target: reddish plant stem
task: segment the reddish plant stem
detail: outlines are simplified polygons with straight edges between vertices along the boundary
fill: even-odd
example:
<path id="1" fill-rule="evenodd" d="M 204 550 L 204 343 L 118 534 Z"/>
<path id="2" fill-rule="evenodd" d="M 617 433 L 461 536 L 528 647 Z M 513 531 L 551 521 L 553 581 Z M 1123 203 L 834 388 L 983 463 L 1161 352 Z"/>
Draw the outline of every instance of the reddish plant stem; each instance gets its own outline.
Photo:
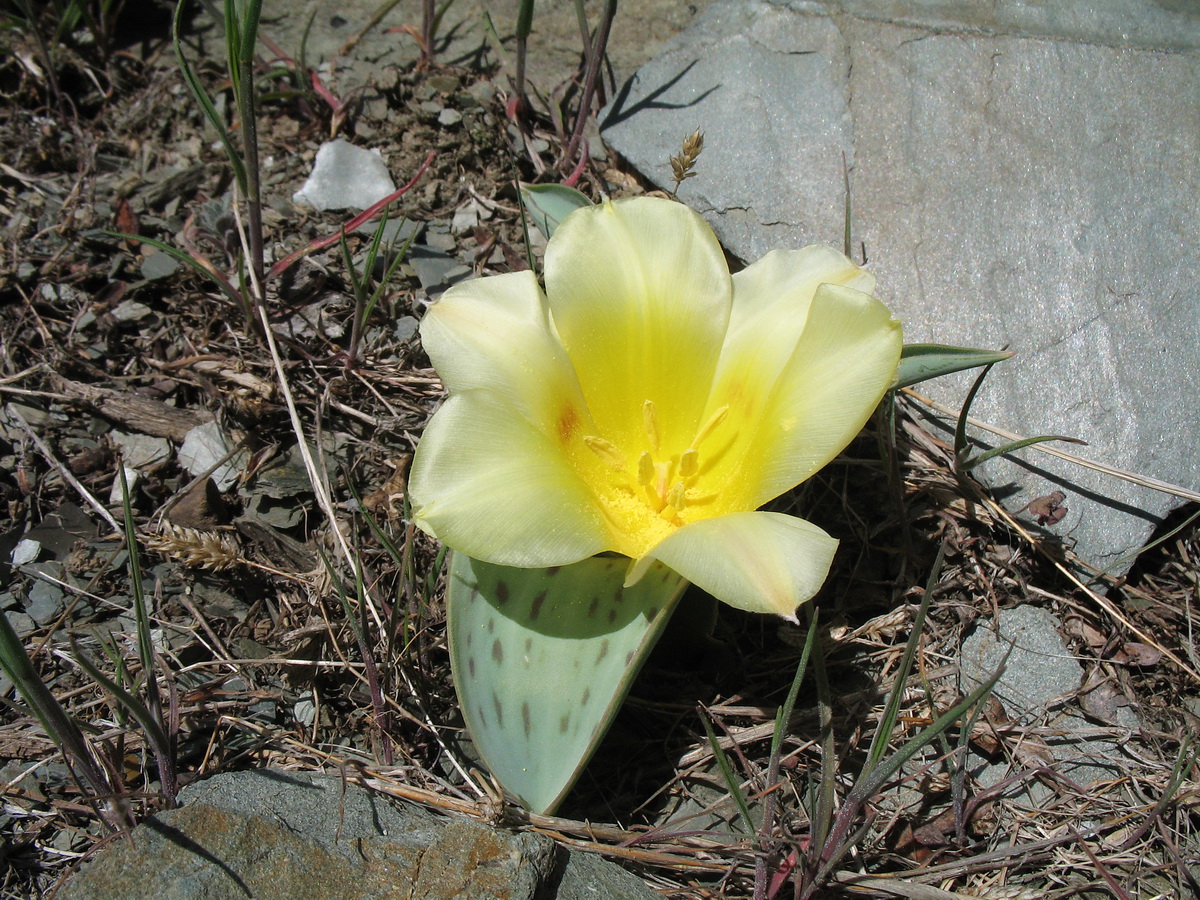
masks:
<path id="1" fill-rule="evenodd" d="M 583 86 L 583 92 L 572 136 L 566 151 L 565 160 L 574 160 L 576 156 L 587 120 L 591 113 L 591 106 L 595 95 L 596 85 L 599 75 L 617 5 L 617 0 L 610 0 L 606 4 L 589 53 Z"/>
<path id="2" fill-rule="evenodd" d="M 283 272 L 301 257 L 331 245 L 339 241 L 344 233 L 350 232 L 376 216 L 388 205 L 412 189 L 427 170 L 436 156 L 436 151 L 430 151 L 418 171 L 405 185 L 380 200 L 342 225 L 334 234 L 324 238 L 314 240 L 304 247 L 292 253 L 273 265 L 266 275 L 268 281 Z"/>

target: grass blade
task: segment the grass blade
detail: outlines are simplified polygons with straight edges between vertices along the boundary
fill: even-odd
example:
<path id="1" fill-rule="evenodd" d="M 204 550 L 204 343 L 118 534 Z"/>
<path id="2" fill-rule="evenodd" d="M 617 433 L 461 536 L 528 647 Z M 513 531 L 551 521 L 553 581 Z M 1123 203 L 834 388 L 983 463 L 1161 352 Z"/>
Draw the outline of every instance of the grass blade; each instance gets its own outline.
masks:
<path id="1" fill-rule="evenodd" d="M 759 848 L 759 841 L 746 798 L 726 753 L 719 743 L 712 726 L 708 710 L 702 710 L 700 718 L 715 759 L 737 808 L 744 827 L 755 848 Z"/>

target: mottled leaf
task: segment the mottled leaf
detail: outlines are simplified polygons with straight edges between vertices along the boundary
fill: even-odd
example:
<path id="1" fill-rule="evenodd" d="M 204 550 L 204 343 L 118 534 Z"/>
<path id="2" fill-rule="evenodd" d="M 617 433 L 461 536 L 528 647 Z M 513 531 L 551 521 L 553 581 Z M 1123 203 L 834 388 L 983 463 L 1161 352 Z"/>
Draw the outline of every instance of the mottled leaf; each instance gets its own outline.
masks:
<path id="1" fill-rule="evenodd" d="M 622 588 L 628 565 L 626 558 L 595 557 L 570 566 L 547 569 L 520 569 L 491 565 L 455 552 L 451 563 L 448 593 L 450 653 L 460 705 L 477 752 L 501 784 L 534 812 L 551 813 L 573 784 L 606 731 L 641 666 L 662 631 L 687 583 L 671 570 L 657 563 L 634 587 Z"/>

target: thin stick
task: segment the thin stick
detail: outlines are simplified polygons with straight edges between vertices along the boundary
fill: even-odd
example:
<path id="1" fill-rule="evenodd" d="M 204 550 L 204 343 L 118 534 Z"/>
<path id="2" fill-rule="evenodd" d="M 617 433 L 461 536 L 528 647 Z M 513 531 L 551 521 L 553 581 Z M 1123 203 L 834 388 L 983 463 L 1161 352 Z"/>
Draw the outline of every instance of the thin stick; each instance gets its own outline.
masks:
<path id="1" fill-rule="evenodd" d="M 82 498 L 110 525 L 115 532 L 122 533 L 122 528 L 111 514 L 100 501 L 79 482 L 66 466 L 61 463 L 53 454 L 49 448 L 33 430 L 23 417 L 18 409 L 10 404 L 7 409 L 45 458 L 59 473 L 66 482 L 79 493 Z"/>

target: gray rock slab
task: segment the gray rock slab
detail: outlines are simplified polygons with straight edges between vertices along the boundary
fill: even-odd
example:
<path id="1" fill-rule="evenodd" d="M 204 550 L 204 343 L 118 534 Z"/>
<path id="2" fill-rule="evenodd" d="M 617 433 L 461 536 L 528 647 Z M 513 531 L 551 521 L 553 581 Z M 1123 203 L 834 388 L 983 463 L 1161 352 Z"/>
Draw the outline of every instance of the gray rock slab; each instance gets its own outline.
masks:
<path id="1" fill-rule="evenodd" d="M 389 6 L 376 28 L 363 28 L 381 8 L 380 0 L 341 0 L 336 4 L 321 4 L 310 30 L 308 13 L 297 15 L 294 0 L 265 0 L 263 11 L 263 31 L 295 57 L 303 42 L 310 67 L 321 61 L 336 62 L 336 72 L 321 71 L 326 86 L 344 100 L 365 88 L 369 102 L 372 82 L 388 85 L 386 67 L 411 65 L 419 55 L 416 40 L 395 30 L 406 25 L 421 27 L 422 0 L 404 0 Z M 652 56 L 662 43 L 686 26 L 712 0 L 641 0 L 621 5 L 613 26 L 607 57 L 622 80 Z M 536 3 L 527 62 L 527 79 L 545 95 L 566 84 L 579 69 L 581 46 L 579 25 L 574 3 Z M 438 36 L 438 62 L 459 65 L 474 65 L 492 44 L 485 12 L 508 47 L 517 21 L 518 0 L 457 0 L 446 9 Z M 343 53 L 346 43 L 358 33 L 359 38 L 347 57 Z M 596 25 L 597 9 L 589 3 L 587 11 L 592 27 Z"/>
<path id="2" fill-rule="evenodd" d="M 1011 720 L 1030 729 L 1025 738 L 1032 758 L 1033 741 L 1040 742 L 1054 757 L 1045 761 L 1057 773 L 1083 787 L 1097 780 L 1120 777 L 1125 759 L 1119 742 L 1102 736 L 1123 729 L 1131 731 L 1139 726 L 1136 715 L 1127 706 L 1116 709 L 1116 728 L 1100 728 L 1081 717 L 1074 700 L 1081 686 L 1083 669 L 1064 644 L 1057 619 L 1047 610 L 1031 606 L 1000 610 L 996 619 L 980 620 L 964 641 L 960 653 L 960 689 L 965 693 L 975 689 L 1004 665 L 1004 671 L 993 690 Z M 989 764 L 973 754 L 968 764 L 973 777 L 986 788 L 1033 765 L 1031 759 L 1016 758 L 1012 763 Z M 1026 784 L 1025 793 L 1037 800 L 1041 792 Z"/>
<path id="3" fill-rule="evenodd" d="M 33 583 L 29 590 L 28 601 L 25 607 L 25 612 L 40 626 L 46 626 L 58 618 L 65 609 L 65 595 L 62 589 L 51 583 L 39 580 Z"/>
<path id="4" fill-rule="evenodd" d="M 115 896 L 135 900 L 223 900 L 229 898 L 352 900 L 508 900 L 610 898 L 614 900 L 651 900 L 657 895 L 639 879 L 609 862 L 568 853 L 542 835 L 494 830 L 472 820 L 441 817 L 332 776 L 267 770 L 217 775 L 182 791 L 180 809 L 162 812 L 136 828 L 131 839 L 116 842 L 90 862 L 59 894 L 67 900 L 106 900 Z"/>
<path id="5" fill-rule="evenodd" d="M 855 247 L 864 243 L 881 295 L 905 323 L 906 340 L 1013 348 L 1017 358 L 994 369 L 973 410 L 979 418 L 1022 435 L 1067 434 L 1089 442 L 1078 455 L 1195 490 L 1200 487 L 1200 455 L 1191 450 L 1200 428 L 1200 256 L 1200 26 L 1200 5 L 1126 0 L 1087 4 L 905 2 L 721 0 L 645 65 L 603 114 L 604 139 L 663 188 L 672 184 L 668 159 L 697 125 L 705 131 L 706 149 L 678 196 L 706 216 L 731 252 L 749 261 L 772 249 L 823 241 L 840 247 L 843 227 L 842 155 L 852 170 Z M 1016 463 L 1001 459 L 981 470 L 1012 512 L 1057 489 L 1067 494 L 1068 516 L 1053 529 L 1089 563 L 1122 572 L 1178 498 L 1027 449 Z M 949 405 L 960 406 L 970 381 L 956 376 L 923 385 L 921 390 Z"/>

